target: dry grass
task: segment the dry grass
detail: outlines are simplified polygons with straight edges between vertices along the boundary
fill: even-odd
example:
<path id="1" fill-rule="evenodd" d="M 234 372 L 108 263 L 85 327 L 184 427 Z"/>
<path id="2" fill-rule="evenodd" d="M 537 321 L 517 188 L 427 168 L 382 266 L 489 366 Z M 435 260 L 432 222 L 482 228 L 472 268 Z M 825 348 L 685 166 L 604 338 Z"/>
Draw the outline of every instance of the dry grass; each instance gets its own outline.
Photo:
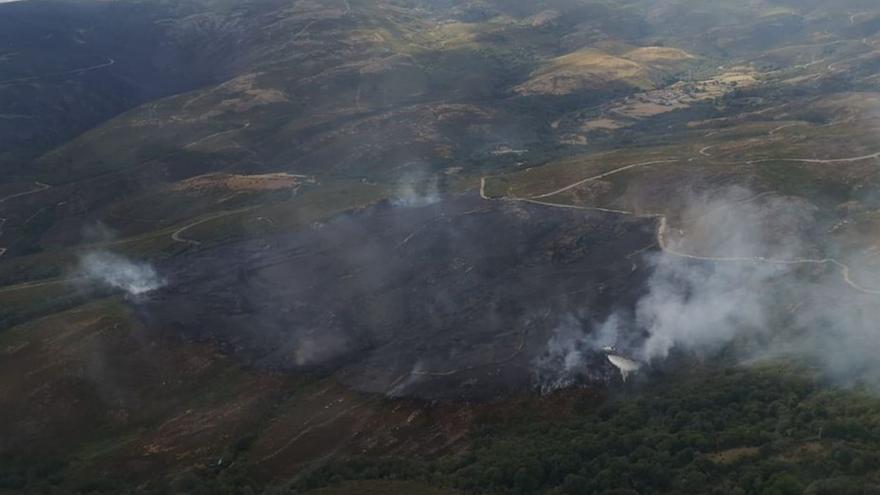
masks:
<path id="1" fill-rule="evenodd" d="M 827 449 L 820 441 L 813 441 L 811 442 L 807 442 L 792 448 L 778 457 L 787 462 L 798 462 L 821 454 Z"/>
<path id="2" fill-rule="evenodd" d="M 270 191 L 296 188 L 305 181 L 312 180 L 304 176 L 281 173 L 274 173 L 255 175 L 242 175 L 222 173 L 212 173 L 183 180 L 173 185 L 172 190 L 179 191 L 226 190 L 235 192 Z"/>
<path id="3" fill-rule="evenodd" d="M 639 47 L 625 54 L 625 58 L 636 62 L 646 64 L 671 63 L 678 63 L 684 61 L 690 60 L 696 57 L 682 50 L 668 47 L 662 47 L 650 46 L 648 47 Z"/>
<path id="4" fill-rule="evenodd" d="M 614 56 L 596 49 L 589 48 L 571 53 L 554 59 L 544 68 L 535 73 L 530 80 L 516 88 L 517 92 L 523 95 L 547 94 L 562 95 L 584 90 L 598 88 L 611 82 L 621 82 L 640 88 L 648 88 L 652 86 L 648 68 L 634 61 Z"/>
<path id="5" fill-rule="evenodd" d="M 601 130 L 615 130 L 626 126 L 624 123 L 609 118 L 604 117 L 594 120 L 588 121 L 582 125 L 582 130 L 586 131 Z"/>
<path id="6" fill-rule="evenodd" d="M 761 450 L 756 447 L 739 447 L 709 454 L 707 456 L 711 461 L 717 464 L 724 465 L 731 464 L 744 459 L 757 456 Z"/>
<path id="7" fill-rule="evenodd" d="M 604 85 L 612 82 L 623 83 L 642 89 L 654 88 L 653 78 L 659 72 L 678 68 L 682 64 L 695 58 L 686 52 L 674 48 L 649 46 L 629 49 L 618 55 L 596 48 L 587 48 L 553 59 L 543 68 L 535 73 L 530 80 L 516 88 L 519 93 L 524 95 L 539 94 L 568 94 L 576 91 L 600 88 Z M 608 43 L 607 48 L 618 51 L 621 47 Z"/>

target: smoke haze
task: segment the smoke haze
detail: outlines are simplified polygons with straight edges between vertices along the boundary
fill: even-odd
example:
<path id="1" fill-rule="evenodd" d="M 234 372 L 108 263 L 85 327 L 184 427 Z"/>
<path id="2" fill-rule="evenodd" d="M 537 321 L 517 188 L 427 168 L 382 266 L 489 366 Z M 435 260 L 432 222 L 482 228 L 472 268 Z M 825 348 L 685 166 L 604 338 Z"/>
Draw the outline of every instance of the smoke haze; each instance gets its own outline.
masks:
<path id="1" fill-rule="evenodd" d="M 725 349 L 744 363 L 789 356 L 820 365 L 831 379 L 843 384 L 880 384 L 880 368 L 875 361 L 880 349 L 878 294 L 874 291 L 878 277 L 868 266 L 850 261 L 857 256 L 840 246 L 820 242 L 823 219 L 817 218 L 817 208 L 800 199 L 753 193 L 736 186 L 712 195 L 691 194 L 682 212 L 670 220 L 665 249 L 641 255 L 650 273 L 643 292 L 632 307 L 622 307 L 598 323 L 589 310 L 565 317 L 547 342 L 544 354 L 532 363 L 537 385 L 545 392 L 597 377 L 604 358 L 602 348 L 614 345 L 622 354 L 646 363 L 661 363 L 675 350 L 708 359 Z M 844 277 L 845 266 L 849 271 L 849 279 Z"/>
<path id="2" fill-rule="evenodd" d="M 621 333 L 619 328 L 626 328 L 629 335 L 644 331 L 647 337 L 627 350 L 633 357 L 649 363 L 665 359 L 674 348 L 707 357 L 734 342 L 744 361 L 784 355 L 805 358 L 821 363 L 832 377 L 849 382 L 867 373 L 878 373 L 874 360 L 880 345 L 875 323 L 880 320 L 876 297 L 845 282 L 842 268 L 849 256 L 834 246 L 818 244 L 811 232 L 817 228 L 816 208 L 801 200 L 776 196 L 750 194 L 739 187 L 711 196 L 693 196 L 678 220 L 672 222 L 671 232 L 680 226 L 685 234 L 670 236 L 665 250 L 644 255 L 651 271 L 644 296 L 639 299 L 631 315 L 617 312 L 595 330 L 598 336 Z M 853 264 L 851 275 L 870 287 L 874 277 Z M 551 341 L 550 348 L 560 348 L 560 343 Z M 827 258 L 828 251 L 841 258 Z"/>
<path id="3" fill-rule="evenodd" d="M 396 206 L 411 207 L 419 207 L 431 205 L 438 202 L 442 199 L 439 190 L 439 182 L 437 177 L 433 177 L 424 172 L 412 172 L 407 174 L 398 182 L 392 203 Z"/>
<path id="4" fill-rule="evenodd" d="M 533 362 L 536 383 L 543 393 L 566 387 L 583 380 L 601 379 L 597 371 L 591 373 L 590 362 L 600 355 L 603 348 L 616 346 L 619 338 L 618 320 L 621 316 L 613 314 L 603 325 L 599 325 L 594 332 L 585 334 L 583 329 L 591 324 L 585 320 L 585 315 L 566 315 L 555 329 L 547 344 L 546 352 Z"/>
<path id="5" fill-rule="evenodd" d="M 83 278 L 112 288 L 121 290 L 130 295 L 140 295 L 162 287 L 166 282 L 157 272 L 153 266 L 147 263 L 131 261 L 124 257 L 110 252 L 101 251 L 85 254 L 80 261 L 79 272 Z"/>

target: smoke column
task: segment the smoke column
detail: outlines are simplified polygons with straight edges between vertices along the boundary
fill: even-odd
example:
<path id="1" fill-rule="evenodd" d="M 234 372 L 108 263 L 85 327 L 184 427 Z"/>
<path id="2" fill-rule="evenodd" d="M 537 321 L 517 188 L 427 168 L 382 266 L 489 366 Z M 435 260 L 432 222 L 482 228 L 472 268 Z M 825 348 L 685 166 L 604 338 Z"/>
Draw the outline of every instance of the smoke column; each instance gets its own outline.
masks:
<path id="1" fill-rule="evenodd" d="M 131 261 L 119 255 L 108 252 L 101 251 L 85 254 L 80 261 L 79 272 L 83 278 L 110 287 L 124 291 L 130 295 L 140 295 L 159 288 L 163 286 L 165 282 L 151 264 Z"/>

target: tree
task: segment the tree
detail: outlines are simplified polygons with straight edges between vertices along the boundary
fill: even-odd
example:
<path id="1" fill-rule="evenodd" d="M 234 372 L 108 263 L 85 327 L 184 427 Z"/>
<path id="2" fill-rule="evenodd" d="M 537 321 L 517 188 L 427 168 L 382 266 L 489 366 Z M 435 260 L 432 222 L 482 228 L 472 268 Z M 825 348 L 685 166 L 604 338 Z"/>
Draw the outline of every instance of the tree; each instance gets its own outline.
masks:
<path id="1" fill-rule="evenodd" d="M 784 473 L 774 477 L 762 491 L 762 495 L 801 495 L 804 491 L 804 487 L 792 474 Z"/>
<path id="2" fill-rule="evenodd" d="M 563 492 L 567 495 L 584 495 L 589 493 L 589 483 L 587 479 L 582 476 L 573 474 L 570 474 L 566 476 L 562 486 Z"/>

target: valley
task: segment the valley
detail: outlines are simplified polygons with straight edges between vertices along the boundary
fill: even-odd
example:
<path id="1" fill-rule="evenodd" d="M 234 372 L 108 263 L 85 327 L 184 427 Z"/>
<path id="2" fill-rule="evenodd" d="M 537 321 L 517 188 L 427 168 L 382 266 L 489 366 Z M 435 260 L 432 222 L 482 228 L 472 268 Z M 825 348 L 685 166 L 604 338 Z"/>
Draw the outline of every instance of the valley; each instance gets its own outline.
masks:
<path id="1" fill-rule="evenodd" d="M 0 7 L 0 493 L 470 494 L 843 494 L 880 492 L 877 379 L 880 224 L 880 10 L 872 1 L 776 0 L 713 2 L 698 0 L 337 0 L 171 1 L 21 0 Z"/>

